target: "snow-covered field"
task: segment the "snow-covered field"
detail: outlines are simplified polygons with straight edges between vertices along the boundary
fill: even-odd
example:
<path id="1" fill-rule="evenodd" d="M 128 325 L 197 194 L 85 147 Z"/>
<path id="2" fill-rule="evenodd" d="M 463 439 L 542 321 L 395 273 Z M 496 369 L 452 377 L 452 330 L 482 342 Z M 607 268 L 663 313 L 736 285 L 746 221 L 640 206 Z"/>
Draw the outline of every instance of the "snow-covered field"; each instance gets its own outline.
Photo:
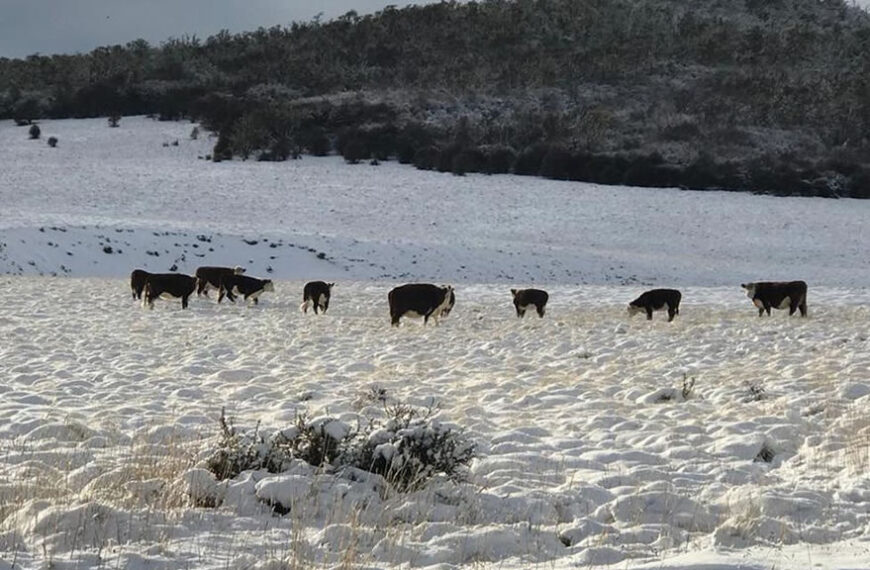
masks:
<path id="1" fill-rule="evenodd" d="M 586 186 L 525 178 L 441 175 L 392 164 L 347 166 L 333 158 L 266 164 L 201 162 L 213 141 L 187 139 L 191 125 L 125 118 L 117 130 L 100 121 L 44 122 L 42 137 L 59 136 L 58 149 L 26 138 L 26 130 L 0 123 L 0 354 L 0 568 L 290 568 L 325 567 L 672 568 L 870 568 L 870 274 L 866 250 L 869 203 Z M 375 478 L 335 474 L 296 462 L 288 473 L 248 472 L 220 484 L 201 471 L 202 459 L 215 448 L 222 407 L 237 426 L 269 433 L 289 427 L 301 412 L 353 426 L 384 412 L 377 396 L 418 406 L 438 405 L 437 419 L 459 425 L 478 448 L 465 484 L 437 478 L 418 492 L 390 492 Z M 276 289 L 253 308 L 194 298 L 188 311 L 168 301 L 147 312 L 131 299 L 126 276 L 133 267 L 191 272 L 200 264 L 246 265 L 250 274 L 276 277 Z M 394 285 L 412 280 L 451 282 L 457 287 L 457 306 L 440 327 L 389 326 L 385 293 Z M 762 320 L 738 287 L 741 280 L 801 278 L 810 282 L 809 319 L 790 318 L 780 310 Z M 676 322 L 628 320 L 624 306 L 648 284 L 680 287 L 685 299 Z M 540 285 L 552 294 L 546 318 L 515 318 L 508 287 Z M 304 279 L 337 280 L 326 316 L 303 315 L 298 311 Z M 215 506 L 193 506 L 190 497 L 206 494 Z M 289 513 L 274 515 L 269 499 Z"/>

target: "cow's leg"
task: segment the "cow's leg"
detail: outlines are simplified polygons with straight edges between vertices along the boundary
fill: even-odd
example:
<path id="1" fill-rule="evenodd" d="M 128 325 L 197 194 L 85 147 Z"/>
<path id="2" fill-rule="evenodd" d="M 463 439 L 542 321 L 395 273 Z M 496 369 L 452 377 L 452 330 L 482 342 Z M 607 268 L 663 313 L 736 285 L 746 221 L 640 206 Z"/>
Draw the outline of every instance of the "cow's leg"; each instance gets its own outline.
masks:
<path id="1" fill-rule="evenodd" d="M 319 303 L 315 302 L 313 304 L 313 309 L 315 314 L 319 314 Z"/>
<path id="2" fill-rule="evenodd" d="M 188 301 L 189 295 L 185 295 L 183 296 L 182 297 L 182 308 L 185 309 L 188 307 Z"/>
<path id="3" fill-rule="evenodd" d="M 762 317 L 764 314 L 764 307 L 762 306 L 758 308 L 759 313 L 759 317 Z"/>
<path id="4" fill-rule="evenodd" d="M 653 318 L 653 311 L 652 307 L 648 307 L 650 306 L 646 307 L 647 320 L 652 320 Z"/>
<path id="5" fill-rule="evenodd" d="M 672 322 L 676 314 L 676 310 L 668 305 L 668 322 Z"/>
<path id="6" fill-rule="evenodd" d="M 807 306 L 805 298 L 804 298 L 799 305 L 799 309 L 801 314 L 801 317 L 806 317 L 807 315 Z"/>
<path id="7" fill-rule="evenodd" d="M 542 305 L 540 305 L 536 307 L 538 316 L 541 318 L 543 318 L 545 313 L 545 307 Z"/>
<path id="8" fill-rule="evenodd" d="M 401 315 L 396 311 L 396 313 L 392 310 L 390 311 L 391 321 L 391 326 L 393 326 L 398 327 L 400 322 Z"/>
<path id="9" fill-rule="evenodd" d="M 770 304 L 766 302 L 764 304 L 764 308 L 768 316 L 771 316 L 771 304 Z"/>
<path id="10" fill-rule="evenodd" d="M 515 306 L 517 315 L 518 318 L 522 318 L 524 316 L 524 312 L 521 310 L 519 306 Z"/>

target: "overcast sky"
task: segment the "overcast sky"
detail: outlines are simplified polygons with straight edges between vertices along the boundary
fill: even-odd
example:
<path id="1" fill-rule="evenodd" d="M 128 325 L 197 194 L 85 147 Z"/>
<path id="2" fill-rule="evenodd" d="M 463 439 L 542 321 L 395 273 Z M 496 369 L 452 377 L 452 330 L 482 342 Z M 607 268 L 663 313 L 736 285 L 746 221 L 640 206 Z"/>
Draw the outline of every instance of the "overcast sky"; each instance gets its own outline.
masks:
<path id="1" fill-rule="evenodd" d="M 37 53 L 45 54 L 87 52 L 99 46 L 123 44 L 141 37 L 155 46 L 169 38 L 195 35 L 202 40 L 223 29 L 238 32 L 277 25 L 287 25 L 294 21 L 309 21 L 322 12 L 324 19 L 330 19 L 354 9 L 360 14 L 376 12 L 391 4 L 401 7 L 429 2 L 434 0 L 136 0 L 0 0 L 0 57 L 18 58 Z"/>
<path id="2" fill-rule="evenodd" d="M 400 7 L 430 2 L 434 0 L 237 0 L 0 0 L 0 57 L 18 58 L 37 53 L 45 54 L 87 52 L 99 46 L 123 44 L 142 37 L 155 46 L 169 38 L 195 34 L 201 40 L 225 28 L 233 32 L 250 31 L 262 26 L 287 25 L 294 21 L 309 21 L 321 12 L 324 19 L 330 19 L 352 10 L 362 14 L 375 12 L 390 4 Z M 861 5 L 870 7 L 870 0 L 856 0 Z"/>

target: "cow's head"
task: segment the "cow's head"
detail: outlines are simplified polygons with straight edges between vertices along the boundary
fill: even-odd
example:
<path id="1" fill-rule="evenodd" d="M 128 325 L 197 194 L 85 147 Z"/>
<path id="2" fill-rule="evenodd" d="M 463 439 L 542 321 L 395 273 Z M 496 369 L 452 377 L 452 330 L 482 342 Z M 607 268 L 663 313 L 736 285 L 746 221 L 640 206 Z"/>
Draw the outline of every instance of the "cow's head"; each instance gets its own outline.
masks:
<path id="1" fill-rule="evenodd" d="M 643 307 L 635 305 L 631 303 L 627 306 L 627 310 L 629 317 L 633 317 L 634 315 L 645 311 Z"/>
<path id="2" fill-rule="evenodd" d="M 263 291 L 272 292 L 274 292 L 274 286 L 272 280 L 264 280 L 263 283 Z"/>
<path id="3" fill-rule="evenodd" d="M 753 298 L 755 293 L 756 285 L 756 283 L 745 283 L 740 286 L 745 289 L 746 289 L 748 297 Z"/>
<path id="4" fill-rule="evenodd" d="M 235 266 L 233 269 L 233 273 L 237 275 L 239 275 L 245 273 L 246 269 L 240 266 Z"/>
<path id="5" fill-rule="evenodd" d="M 444 317 L 448 316 L 452 309 L 455 304 L 455 296 L 453 287 L 448 285 L 448 286 L 441 288 L 444 292 L 445 297 L 443 302 L 444 308 L 442 309 L 441 316 Z"/>
<path id="6" fill-rule="evenodd" d="M 327 286 L 330 291 L 332 291 L 331 290 L 335 284 L 336 283 L 327 283 Z"/>

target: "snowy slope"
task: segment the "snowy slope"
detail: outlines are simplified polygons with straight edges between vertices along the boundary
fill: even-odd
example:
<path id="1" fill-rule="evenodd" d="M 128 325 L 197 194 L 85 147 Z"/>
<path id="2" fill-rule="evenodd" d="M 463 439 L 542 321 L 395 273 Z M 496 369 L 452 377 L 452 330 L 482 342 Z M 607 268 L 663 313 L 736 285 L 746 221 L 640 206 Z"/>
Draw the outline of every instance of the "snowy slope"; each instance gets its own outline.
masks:
<path id="1" fill-rule="evenodd" d="M 189 123 L 162 123 L 143 118 L 124 118 L 119 128 L 109 129 L 104 120 L 42 122 L 43 139 L 55 134 L 60 140 L 57 149 L 27 138 L 26 130 L 4 122 L 0 128 L 0 154 L 4 161 L 0 182 L 0 244 L 0 273 L 90 276 L 124 276 L 134 267 L 192 272 L 200 264 L 246 265 L 251 273 L 295 280 L 324 275 L 330 278 L 588 284 L 735 285 L 748 280 L 801 278 L 818 285 L 865 286 L 870 280 L 867 258 L 869 201 L 763 197 L 734 193 L 624 188 L 554 181 L 525 177 L 472 175 L 462 177 L 422 171 L 395 163 L 348 166 L 338 157 L 312 158 L 282 163 L 226 162 L 216 164 L 196 158 L 208 154 L 215 139 L 189 140 Z M 68 229 L 65 236 L 50 228 Z"/>
<path id="2" fill-rule="evenodd" d="M 865 202 L 599 187 L 526 178 L 442 175 L 391 164 L 348 166 L 333 158 L 266 164 L 198 161 L 213 143 L 187 139 L 191 125 L 125 118 L 117 130 L 100 121 L 44 122 L 43 136 L 57 135 L 61 144 L 53 150 L 5 122 L 0 129 L 0 245 L 0 426 L 0 568 L 382 568 L 386 567 L 758 569 L 762 568 L 870 568 L 870 313 Z M 200 468 L 216 441 L 222 408 L 238 427 L 270 433 L 290 427 L 300 412 L 353 426 L 383 412 L 379 395 L 416 406 L 439 403 L 438 419 L 461 426 L 478 448 L 466 484 L 437 479 L 419 492 L 393 493 L 359 475 L 334 476 L 298 462 L 282 475 L 251 471 L 219 484 Z M 166 300 L 147 312 L 131 296 L 126 277 L 133 266 L 189 271 L 203 263 L 240 264 L 277 282 L 256 308 L 194 298 L 188 311 Z M 415 278 L 455 283 L 457 306 L 438 328 L 412 321 L 391 329 L 385 297 L 391 286 Z M 808 319 L 790 318 L 780 310 L 762 319 L 737 284 L 756 278 L 805 278 L 810 284 Z M 685 294 L 677 320 L 629 318 L 624 308 L 649 283 L 678 285 Z M 543 283 L 552 295 L 546 318 L 516 319 L 508 288 Z M 303 280 L 324 277 L 338 281 L 326 316 L 299 313 Z M 278 517 L 265 502 L 276 501 L 288 512 Z M 204 493 L 211 506 L 191 504 Z"/>

